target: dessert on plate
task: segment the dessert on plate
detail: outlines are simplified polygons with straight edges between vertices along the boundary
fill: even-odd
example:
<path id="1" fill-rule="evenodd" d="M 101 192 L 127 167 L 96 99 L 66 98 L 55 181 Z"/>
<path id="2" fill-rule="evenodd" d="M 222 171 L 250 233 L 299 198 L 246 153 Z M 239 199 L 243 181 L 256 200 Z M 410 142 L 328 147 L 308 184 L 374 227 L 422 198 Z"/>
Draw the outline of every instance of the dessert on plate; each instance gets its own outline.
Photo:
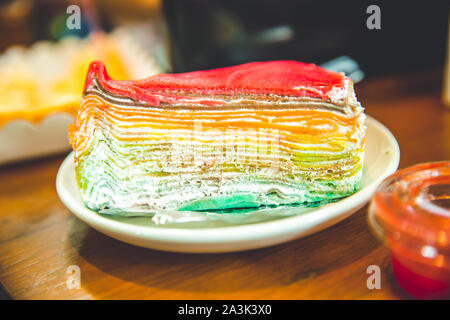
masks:
<path id="1" fill-rule="evenodd" d="M 111 80 L 102 62 L 91 63 L 85 84 L 82 102 L 74 123 L 69 129 L 70 140 L 74 151 L 76 176 L 82 199 L 87 207 L 100 213 L 125 215 L 162 210 L 212 211 L 291 205 L 317 206 L 350 195 L 359 189 L 362 173 L 365 141 L 364 112 L 355 96 L 351 79 L 341 74 L 324 70 L 316 65 L 293 61 L 251 62 L 237 66 L 178 74 L 161 74 L 137 81 Z"/>

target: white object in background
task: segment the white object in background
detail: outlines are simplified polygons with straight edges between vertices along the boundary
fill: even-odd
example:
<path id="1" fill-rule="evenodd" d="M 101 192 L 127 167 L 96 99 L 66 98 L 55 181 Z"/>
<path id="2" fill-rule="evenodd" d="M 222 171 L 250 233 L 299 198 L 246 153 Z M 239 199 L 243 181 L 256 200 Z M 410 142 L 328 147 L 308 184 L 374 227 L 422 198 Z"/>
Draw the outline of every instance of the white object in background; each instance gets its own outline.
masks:
<path id="1" fill-rule="evenodd" d="M 61 166 L 57 175 L 56 186 L 59 197 L 68 209 L 80 219 L 95 229 L 111 237 L 131 244 L 148 248 L 175 252 L 208 253 L 239 251 L 265 247 L 285 242 L 310 235 L 333 225 L 348 217 L 361 208 L 369 201 L 381 181 L 396 170 L 399 164 L 400 152 L 397 142 L 392 134 L 379 122 L 368 116 L 365 123 L 367 127 L 366 148 L 361 189 L 354 194 L 337 202 L 325 205 L 309 212 L 294 216 L 267 222 L 226 227 L 188 228 L 178 228 L 159 226 L 151 226 L 143 224 L 142 219 L 130 218 L 119 220 L 100 215 L 88 209 L 82 202 L 76 181 L 73 157 L 72 153 L 67 157 Z M 294 207 L 286 210 L 296 210 Z"/>
<path id="2" fill-rule="evenodd" d="M 68 125 L 73 123 L 73 116 L 67 113 L 60 112 L 50 114 L 37 124 L 21 119 L 13 120 L 0 127 L 0 165 L 7 163 L 65 152 L 71 149 L 68 138 Z M 42 78 L 41 85 L 48 86 L 50 81 L 63 71 L 63 67 L 69 57 L 81 43 L 86 43 L 87 39 L 66 38 L 57 43 L 42 41 L 36 43 L 28 49 L 21 47 L 12 47 L 0 56 L 0 67 L 14 66 L 13 62 L 23 67 L 32 69 L 34 74 L 38 74 Z M 114 40 L 123 64 L 132 79 L 142 79 L 162 71 L 151 54 L 140 46 L 139 41 L 125 28 L 119 28 L 107 36 Z"/>
<path id="3" fill-rule="evenodd" d="M 57 113 L 46 118 L 40 123 L 36 125 L 24 120 L 15 120 L 8 123 L 0 130 L 0 164 L 30 158 L 58 153 L 70 149 L 70 146 L 67 134 L 67 128 L 70 123 L 73 123 L 73 117 L 66 113 Z"/>

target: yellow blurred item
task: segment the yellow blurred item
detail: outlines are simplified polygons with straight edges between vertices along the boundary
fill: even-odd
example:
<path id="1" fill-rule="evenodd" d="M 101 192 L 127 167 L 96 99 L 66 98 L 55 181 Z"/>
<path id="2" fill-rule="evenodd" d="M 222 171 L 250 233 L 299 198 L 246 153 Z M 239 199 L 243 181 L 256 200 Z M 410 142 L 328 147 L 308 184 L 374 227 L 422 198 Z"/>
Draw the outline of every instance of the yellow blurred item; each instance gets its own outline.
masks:
<path id="1" fill-rule="evenodd" d="M 67 38 L 57 43 L 45 42 L 38 42 L 29 48 L 17 47 L 10 48 L 0 58 L 0 127 L 11 120 L 20 119 L 28 120 L 35 123 L 40 121 L 48 115 L 57 112 L 66 112 L 72 115 L 77 110 L 83 89 L 86 73 L 91 60 L 104 60 L 114 79 L 126 79 L 149 75 L 148 74 L 136 75 L 133 69 L 133 63 L 141 63 L 142 53 L 136 53 L 137 49 L 130 42 L 122 32 L 116 32 L 109 35 L 96 34 L 89 39 Z M 151 67 L 146 70 L 147 74 L 152 72 Z M 146 68 L 142 64 L 141 70 Z"/>

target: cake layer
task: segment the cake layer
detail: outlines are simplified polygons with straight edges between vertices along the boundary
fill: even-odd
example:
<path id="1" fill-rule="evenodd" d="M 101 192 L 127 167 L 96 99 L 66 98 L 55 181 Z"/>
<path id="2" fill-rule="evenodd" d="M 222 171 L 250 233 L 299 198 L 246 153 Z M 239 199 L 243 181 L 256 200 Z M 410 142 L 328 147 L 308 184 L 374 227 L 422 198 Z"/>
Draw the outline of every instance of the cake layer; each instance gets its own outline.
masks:
<path id="1" fill-rule="evenodd" d="M 358 106 L 353 90 L 352 80 L 338 73 L 327 71 L 315 65 L 292 61 L 272 61 L 270 62 L 254 62 L 232 67 L 203 71 L 190 72 L 182 74 L 159 74 L 143 80 L 133 81 L 118 81 L 110 79 L 103 64 L 99 62 L 93 62 L 90 67 L 85 84 L 84 92 L 86 92 L 93 88 L 104 91 L 108 94 L 117 98 L 129 98 L 135 103 L 156 106 L 163 104 L 192 104 L 197 106 L 222 105 L 231 97 L 239 96 L 247 100 L 255 96 L 259 103 L 269 100 L 287 99 L 308 97 L 317 98 L 342 106 Z M 261 95 L 266 97 L 261 99 Z"/>
<path id="2" fill-rule="evenodd" d="M 88 75 L 82 104 L 75 122 L 70 130 L 71 140 L 75 153 L 77 176 L 83 199 L 88 207 L 104 213 L 131 213 L 161 210 L 212 210 L 305 203 L 324 203 L 351 194 L 357 190 L 361 179 L 364 144 L 363 110 L 354 96 L 350 80 L 339 74 L 328 72 L 315 66 L 292 62 L 268 62 L 251 64 L 223 69 L 179 75 L 160 75 L 136 82 L 110 80 L 101 64 L 94 62 Z"/>

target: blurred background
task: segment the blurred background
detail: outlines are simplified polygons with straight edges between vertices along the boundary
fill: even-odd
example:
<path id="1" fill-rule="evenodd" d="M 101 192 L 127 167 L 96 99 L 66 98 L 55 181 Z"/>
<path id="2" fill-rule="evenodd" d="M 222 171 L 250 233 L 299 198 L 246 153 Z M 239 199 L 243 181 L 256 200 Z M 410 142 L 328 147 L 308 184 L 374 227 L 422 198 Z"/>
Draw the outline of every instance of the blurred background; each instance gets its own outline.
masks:
<path id="1" fill-rule="evenodd" d="M 346 73 L 356 83 L 369 78 L 397 74 L 407 74 L 424 70 L 438 70 L 443 73 L 447 55 L 448 35 L 449 1 L 434 0 L 426 2 L 349 0 L 345 1 L 316 0 L 128 0 L 0 0 L 0 163 L 46 154 L 69 149 L 66 134 L 67 123 L 71 123 L 79 103 L 89 62 L 99 59 L 104 61 L 111 76 L 116 79 L 138 79 L 162 72 L 183 72 L 234 65 L 251 61 L 259 61 L 289 59 L 315 63 L 327 69 Z M 11 138 L 26 129 L 8 128 L 16 121 L 27 121 L 33 124 L 41 123 L 52 114 L 66 114 L 65 118 L 53 121 L 39 139 L 39 134 L 31 129 L 17 141 Z M 444 101 L 450 101 L 449 90 L 443 89 Z M 379 9 L 378 16 L 374 18 L 375 11 L 367 9 L 374 5 Z M 368 28 L 368 23 L 374 25 L 376 19 L 376 29 Z"/>
<path id="2" fill-rule="evenodd" d="M 0 0 L 0 51 L 14 44 L 30 45 L 39 40 L 46 39 L 54 41 L 70 35 L 85 37 L 95 24 L 107 33 L 122 25 L 152 23 L 160 34 L 173 71 L 179 72 L 230 65 L 257 60 L 294 59 L 320 64 L 340 56 L 349 56 L 357 62 L 368 76 L 381 73 L 401 71 L 443 65 L 445 59 L 449 5 L 448 1 L 435 0 L 426 2 L 349 0 L 344 2 L 323 0 L 301 0 L 297 1 L 279 0 L 116 0 L 67 1 L 61 0 Z M 81 9 L 82 17 L 81 30 L 67 30 L 67 6 L 77 3 Z M 375 3 L 381 8 L 381 30 L 370 30 L 366 27 L 367 7 Z"/>

